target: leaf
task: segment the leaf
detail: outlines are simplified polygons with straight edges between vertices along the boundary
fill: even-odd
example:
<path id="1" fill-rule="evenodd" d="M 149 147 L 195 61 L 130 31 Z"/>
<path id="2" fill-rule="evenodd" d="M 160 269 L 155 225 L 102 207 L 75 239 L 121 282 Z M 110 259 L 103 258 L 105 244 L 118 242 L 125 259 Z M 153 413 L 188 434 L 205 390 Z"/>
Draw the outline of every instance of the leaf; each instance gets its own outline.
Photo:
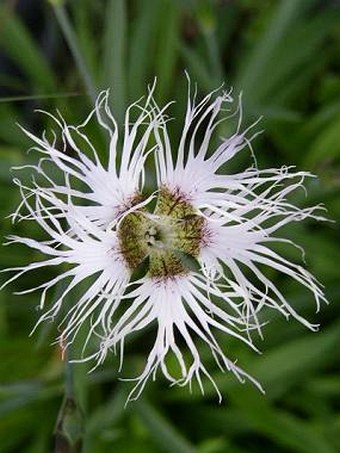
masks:
<path id="1" fill-rule="evenodd" d="M 158 80 L 157 91 L 157 96 L 163 100 L 167 100 L 172 87 L 175 67 L 178 53 L 178 36 L 180 21 L 180 11 L 177 2 L 169 0 L 162 0 L 162 7 L 159 19 L 157 34 L 157 45 L 155 53 L 155 69 Z"/>
<path id="2" fill-rule="evenodd" d="M 305 165 L 309 167 L 315 167 L 325 161 L 330 163 L 332 160 L 340 157 L 340 116 L 338 115 L 329 122 L 320 132 L 315 138 L 309 151 L 304 160 Z"/>
<path id="3" fill-rule="evenodd" d="M 162 0 L 157 2 L 150 0 L 145 0 L 142 2 L 137 2 L 136 7 L 137 9 L 134 21 L 131 25 L 128 67 L 128 88 L 129 100 L 133 101 L 145 94 L 145 88 L 147 83 L 151 83 L 155 75 L 152 68 L 153 60 L 157 41 L 156 39 L 157 25 L 161 19 Z"/>
<path id="4" fill-rule="evenodd" d="M 198 450 L 176 430 L 175 426 L 170 424 L 156 409 L 144 400 L 143 402 L 139 401 L 135 403 L 135 410 L 144 425 L 148 428 L 150 435 L 158 444 L 162 449 L 162 451 L 166 451 L 170 453 L 176 452 L 177 453 L 196 453 Z"/>
<path id="5" fill-rule="evenodd" d="M 126 4 L 124 0 L 109 0 L 107 3 L 105 17 L 104 42 L 102 62 L 103 72 L 102 83 L 105 88 L 111 88 L 111 93 L 110 100 L 114 114 L 121 123 L 123 119 L 123 113 L 126 107 L 126 41 L 127 31 Z"/>
<path id="6" fill-rule="evenodd" d="M 39 47 L 34 41 L 24 25 L 19 18 L 3 5 L 0 8 L 0 16 L 2 20 L 1 37 L 0 46 L 13 60 L 31 80 L 35 86 L 38 93 L 55 93 L 57 85 L 56 79 L 45 57 L 42 53 Z"/>

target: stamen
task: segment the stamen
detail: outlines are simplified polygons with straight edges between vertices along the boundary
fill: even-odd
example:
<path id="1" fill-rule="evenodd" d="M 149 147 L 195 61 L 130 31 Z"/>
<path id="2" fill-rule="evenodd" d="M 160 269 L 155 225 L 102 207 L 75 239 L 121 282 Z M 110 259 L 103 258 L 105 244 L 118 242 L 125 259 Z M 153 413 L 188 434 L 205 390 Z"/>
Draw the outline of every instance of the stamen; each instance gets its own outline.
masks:
<path id="1" fill-rule="evenodd" d="M 203 240 L 205 219 L 195 211 L 191 205 L 179 191 L 171 191 L 163 186 L 159 193 L 154 213 L 150 214 L 145 211 L 135 211 L 128 214 L 121 222 L 118 229 L 118 234 L 121 252 L 132 273 L 148 256 L 149 260 L 148 274 L 152 278 L 170 278 L 180 275 L 185 275 L 193 268 L 187 264 L 191 261 L 183 258 L 190 256 L 194 259 L 198 257 Z"/>

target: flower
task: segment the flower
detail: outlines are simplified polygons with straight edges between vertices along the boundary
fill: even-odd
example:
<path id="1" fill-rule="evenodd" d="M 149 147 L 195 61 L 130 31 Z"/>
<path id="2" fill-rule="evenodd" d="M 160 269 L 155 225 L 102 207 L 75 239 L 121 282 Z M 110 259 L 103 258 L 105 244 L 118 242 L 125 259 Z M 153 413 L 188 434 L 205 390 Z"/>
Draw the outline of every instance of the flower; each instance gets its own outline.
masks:
<path id="1" fill-rule="evenodd" d="M 105 227 L 123 212 L 139 201 L 139 193 L 144 184 L 145 171 L 144 162 L 148 155 L 153 149 L 147 150 L 151 133 L 153 129 L 153 121 L 146 124 L 151 114 L 150 104 L 154 87 L 143 105 L 138 101 L 129 106 L 125 116 L 123 142 L 120 147 L 119 127 L 109 107 L 109 90 L 100 93 L 97 99 L 95 107 L 90 113 L 84 122 L 77 126 L 69 125 L 58 111 L 58 116 L 54 116 L 47 112 L 42 112 L 50 117 L 60 130 L 60 136 L 52 129 L 52 140 L 48 139 L 46 131 L 41 139 L 20 126 L 23 131 L 36 144 L 31 149 L 37 151 L 47 157 L 40 159 L 37 166 L 16 167 L 16 169 L 29 168 L 45 181 L 39 184 L 38 196 L 48 198 L 53 194 L 57 194 L 60 199 L 72 198 L 77 199 L 77 205 L 89 219 L 100 226 Z M 94 118 L 104 133 L 109 134 L 108 157 L 106 165 L 101 162 L 100 155 L 86 133 L 86 129 Z M 61 184 L 56 183 L 56 170 L 60 173 Z M 133 121 L 131 116 L 137 112 L 137 118 Z M 52 166 L 53 176 L 48 174 Z M 20 182 L 16 178 L 15 182 L 20 186 Z M 16 213 L 12 216 L 15 220 Z"/>
<path id="2" fill-rule="evenodd" d="M 167 107 L 160 109 L 153 97 L 154 86 L 150 91 L 143 106 L 136 102 L 127 110 L 121 159 L 117 148 L 118 128 L 108 106 L 108 93 L 104 92 L 99 97 L 94 110 L 83 124 L 77 127 L 68 126 L 62 118 L 53 118 L 62 131 L 63 149 L 58 148 L 56 134 L 50 143 L 45 135 L 40 139 L 25 131 L 38 146 L 38 151 L 46 155 L 33 170 L 44 178 L 45 184 L 28 187 L 16 179 L 24 200 L 12 219 L 34 219 L 49 236 L 46 242 L 12 235 L 9 242 L 20 242 L 53 258 L 19 268 L 11 281 L 28 271 L 48 266 L 72 265 L 50 281 L 25 292 L 42 289 L 40 306 L 44 309 L 46 292 L 60 281 L 67 279 L 66 288 L 52 307 L 39 320 L 58 317 L 67 296 L 81 282 L 86 281 L 87 289 L 68 310 L 62 325 L 61 339 L 66 348 L 86 324 L 88 330 L 83 352 L 94 334 L 100 338 L 99 349 L 79 360 L 95 359 L 99 366 L 111 350 L 120 354 L 120 371 L 123 365 L 124 346 L 127 336 L 156 324 L 155 339 L 144 368 L 128 398 L 138 398 L 150 377 L 154 378 L 159 369 L 172 384 L 189 385 L 195 377 L 203 393 L 202 373 L 211 381 L 220 397 L 219 390 L 201 358 L 199 345 L 205 342 L 221 370 L 231 370 L 241 382 L 248 378 L 261 390 L 260 384 L 228 358 L 216 338 L 217 331 L 236 338 L 255 350 L 253 330 L 260 335 L 270 309 L 278 311 L 287 318 L 293 317 L 313 331 L 319 327 L 305 320 L 291 305 L 279 288 L 267 277 L 263 267 L 271 268 L 288 276 L 311 291 L 318 308 L 325 299 L 320 285 L 308 271 L 279 254 L 272 246 L 276 243 L 296 245 L 277 234 L 283 226 L 309 218 L 321 220 L 320 206 L 301 209 L 288 202 L 288 196 L 297 189 L 303 187 L 304 179 L 313 176 L 306 172 L 295 172 L 289 167 L 261 170 L 255 165 L 240 173 L 226 173 L 225 166 L 236 154 L 252 146 L 254 124 L 243 132 L 241 100 L 238 104 L 239 121 L 235 133 L 223 139 L 216 149 L 212 149 L 213 136 L 220 123 L 236 113 L 223 118 L 219 117 L 233 101 L 230 91 L 214 91 L 199 102 L 190 93 L 190 82 L 186 113 L 179 145 L 173 144 L 168 129 Z M 108 165 L 102 164 L 94 147 L 83 130 L 94 114 L 99 124 L 110 133 Z M 149 155 L 154 157 L 157 186 L 150 197 L 145 196 L 145 162 Z M 43 167 L 50 164 L 62 171 L 63 183 L 56 183 Z M 74 132 L 90 150 L 93 156 L 89 158 L 73 137 Z M 130 114 L 132 107 L 141 111 L 135 123 L 130 126 Z M 177 370 L 168 364 L 170 355 L 177 363 Z M 25 215 L 20 213 L 23 207 L 29 212 Z"/>
<path id="3" fill-rule="evenodd" d="M 99 94 L 94 108 L 83 123 L 77 126 L 68 125 L 58 111 L 58 118 L 45 112 L 61 131 L 60 138 L 53 129 L 50 140 L 45 131 L 41 139 L 22 127 L 23 132 L 36 144 L 31 149 L 43 155 L 37 165 L 27 165 L 13 169 L 31 172 L 32 186 L 25 185 L 18 177 L 13 180 L 21 191 L 22 201 L 18 208 L 11 216 L 13 221 L 31 220 L 36 222 L 47 235 L 49 240 L 39 241 L 35 239 L 10 235 L 8 243 L 20 243 L 52 257 L 17 268 L 3 270 L 17 272 L 2 287 L 29 271 L 52 266 L 64 266 L 60 273 L 53 279 L 36 287 L 19 292 L 23 294 L 42 289 L 39 308 L 44 311 L 47 292 L 58 284 L 64 282 L 65 287 L 51 308 L 42 315 L 37 324 L 47 320 L 53 320 L 62 314 L 65 297 L 84 281 L 87 288 L 76 303 L 68 309 L 65 318 L 66 327 L 62 331 L 60 338 L 63 349 L 70 345 L 86 321 L 91 323 L 84 348 L 99 324 L 106 335 L 111 330 L 111 317 L 129 283 L 130 273 L 120 251 L 117 235 L 109 226 L 115 223 L 121 214 L 143 206 L 149 200 L 142 200 L 140 195 L 144 184 L 144 162 L 149 152 L 149 140 L 153 127 L 150 105 L 152 94 L 152 89 L 143 106 L 139 101 L 127 108 L 122 146 L 119 151 L 118 136 L 119 128 L 108 106 L 109 92 L 105 91 Z M 95 148 L 84 131 L 94 117 L 96 123 L 109 134 L 107 165 L 103 165 Z M 137 117 L 131 125 L 131 115 L 137 112 Z M 72 267 L 65 270 L 65 266 Z"/>

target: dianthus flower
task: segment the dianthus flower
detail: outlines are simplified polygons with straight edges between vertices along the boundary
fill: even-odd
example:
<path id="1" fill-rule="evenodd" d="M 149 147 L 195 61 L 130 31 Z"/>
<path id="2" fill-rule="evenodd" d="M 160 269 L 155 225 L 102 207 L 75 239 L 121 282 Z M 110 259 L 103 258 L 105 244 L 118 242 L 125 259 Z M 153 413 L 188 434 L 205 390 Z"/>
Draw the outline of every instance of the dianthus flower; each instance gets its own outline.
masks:
<path id="1" fill-rule="evenodd" d="M 160 109 L 153 98 L 153 87 L 143 105 L 136 103 L 127 109 L 121 148 L 119 144 L 118 126 L 108 106 L 108 91 L 99 95 L 94 111 L 81 126 L 69 126 L 60 115 L 53 118 L 61 132 L 61 148 L 54 132 L 52 142 L 45 133 L 41 139 L 29 132 L 24 131 L 38 145 L 34 148 L 44 155 L 37 166 L 29 167 L 45 182 L 28 186 L 16 179 L 22 194 L 22 202 L 12 219 L 36 221 L 49 237 L 44 241 L 12 235 L 10 242 L 22 243 L 51 257 L 18 269 L 11 281 L 26 272 L 50 266 L 62 265 L 62 271 L 53 279 L 25 292 L 42 289 L 40 308 L 45 309 L 46 292 L 62 280 L 66 284 L 57 300 L 38 320 L 56 319 L 63 312 L 60 339 L 64 348 L 71 344 L 81 329 L 86 328 L 87 333 L 81 360 L 95 359 L 101 365 L 110 350 L 120 355 L 120 371 L 123 365 L 124 345 L 127 337 L 152 325 L 155 330 L 154 344 L 129 399 L 138 398 L 150 376 L 154 378 L 159 369 L 171 384 L 190 385 L 194 377 L 203 391 L 202 374 L 209 378 L 219 395 L 219 391 L 201 358 L 200 345 L 206 343 L 221 370 L 231 370 L 242 383 L 247 378 L 261 389 L 260 384 L 228 357 L 216 338 L 216 331 L 237 338 L 255 350 L 252 331 L 262 336 L 262 327 L 270 310 L 276 310 L 287 318 L 292 317 L 314 331 L 318 327 L 302 317 L 262 268 L 271 268 L 291 278 L 311 291 L 318 309 L 321 301 L 325 300 L 321 287 L 312 275 L 300 265 L 292 262 L 274 250 L 275 243 L 294 244 L 277 233 L 287 224 L 308 218 L 323 219 L 318 213 L 319 206 L 300 209 L 287 199 L 311 174 L 286 167 L 261 170 L 254 165 L 239 173 L 227 173 L 228 163 L 235 155 L 251 146 L 254 125 L 243 131 L 241 101 L 235 113 L 223 118 L 219 115 L 234 103 L 230 92 L 220 90 L 211 93 L 199 102 L 190 94 L 190 83 L 186 113 L 179 143 L 174 145 L 168 131 L 167 107 Z M 103 164 L 94 145 L 84 131 L 93 116 L 109 134 L 108 164 Z M 214 135 L 221 122 L 236 114 L 240 114 L 236 131 L 213 148 Z M 146 159 L 154 160 L 156 188 L 145 195 Z M 82 281 L 86 288 L 78 299 L 72 302 L 70 294 Z M 93 348 L 93 338 L 99 338 L 99 348 L 85 356 L 86 347 Z M 57 183 L 45 166 L 58 170 L 62 176 Z M 174 357 L 178 365 L 176 372 L 169 364 L 169 356 Z M 131 111 L 138 111 L 137 119 L 131 125 Z"/>

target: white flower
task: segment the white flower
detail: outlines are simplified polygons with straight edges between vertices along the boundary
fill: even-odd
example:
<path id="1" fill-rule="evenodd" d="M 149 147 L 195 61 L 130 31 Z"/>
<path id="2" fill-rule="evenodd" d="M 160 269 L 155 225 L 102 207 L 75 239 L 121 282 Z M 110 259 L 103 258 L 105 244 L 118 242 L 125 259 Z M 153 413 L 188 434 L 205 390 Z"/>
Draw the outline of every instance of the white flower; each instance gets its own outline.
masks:
<path id="1" fill-rule="evenodd" d="M 39 183 L 39 195 L 48 197 L 53 193 L 66 200 L 69 196 L 77 200 L 76 203 L 87 217 L 101 226 L 106 226 L 123 212 L 139 201 L 139 193 L 144 184 L 144 161 L 152 149 L 148 149 L 150 135 L 153 129 L 150 104 L 153 90 L 152 88 L 143 106 L 138 102 L 133 103 L 127 110 L 124 123 L 124 129 L 120 135 L 117 123 L 111 112 L 108 104 L 109 92 L 105 90 L 99 94 L 94 108 L 83 123 L 77 126 L 68 125 L 59 112 L 57 117 L 45 112 L 53 121 L 60 130 L 59 134 L 52 130 L 50 141 L 45 131 L 41 139 L 22 127 L 23 132 L 37 145 L 30 149 L 37 151 L 46 157 L 41 158 L 38 165 L 30 167 L 33 172 L 45 180 Z M 98 151 L 86 133 L 86 129 L 93 120 L 102 128 L 101 132 L 109 134 L 109 142 L 104 152 Z M 62 182 L 58 184 L 55 180 L 57 174 Z M 131 117 L 137 113 L 137 117 L 134 121 Z M 107 162 L 103 164 L 101 158 Z"/>
<path id="2" fill-rule="evenodd" d="M 120 250 L 117 234 L 111 228 L 123 213 L 142 207 L 147 201 L 141 199 L 141 193 L 144 183 L 144 161 L 151 150 L 149 140 L 154 126 L 150 106 L 152 88 L 144 104 L 136 102 L 126 110 L 122 146 L 119 146 L 118 126 L 108 106 L 109 92 L 105 91 L 99 94 L 95 107 L 84 122 L 78 126 L 68 125 L 58 111 L 58 117 L 50 116 L 61 131 L 59 135 L 52 129 L 51 141 L 45 131 L 41 139 L 22 128 L 35 144 L 31 149 L 44 155 L 37 165 L 27 165 L 13 169 L 31 173 L 32 185 L 25 185 L 18 177 L 13 180 L 21 191 L 22 201 L 18 208 L 11 216 L 13 221 L 34 220 L 47 235 L 49 239 L 42 241 L 10 235 L 8 243 L 21 243 L 40 251 L 52 258 L 17 268 L 3 271 L 17 271 L 2 287 L 29 271 L 51 266 L 64 266 L 57 277 L 39 286 L 20 292 L 23 294 L 42 289 L 39 309 L 45 309 L 46 293 L 60 282 L 64 282 L 64 288 L 52 307 L 40 317 L 39 322 L 65 316 L 60 340 L 63 348 L 72 343 L 80 328 L 87 323 L 89 330 L 84 349 L 93 332 L 99 330 L 101 335 L 108 335 L 111 330 L 111 316 L 128 286 L 130 278 L 130 272 Z M 84 131 L 93 118 L 109 137 L 107 162 L 103 164 L 96 149 Z M 66 296 L 84 280 L 88 288 L 72 307 L 62 308 Z M 138 115 L 133 124 L 130 116 L 134 113 Z M 65 271 L 65 265 L 73 266 Z"/>
<path id="3" fill-rule="evenodd" d="M 9 236 L 9 243 L 20 243 L 50 256 L 49 259 L 31 263 L 21 268 L 10 269 L 18 272 L 6 284 L 14 280 L 26 272 L 50 266 L 64 266 L 60 273 L 53 279 L 36 287 L 22 291 L 16 294 L 26 294 L 39 289 L 42 290 L 39 308 L 44 309 L 47 292 L 60 282 L 64 281 L 65 287 L 51 308 L 46 311 L 40 318 L 38 324 L 47 320 L 53 320 L 61 313 L 64 317 L 62 334 L 60 336 L 61 347 L 65 348 L 69 345 L 86 322 L 89 329 L 84 346 L 84 350 L 92 334 L 97 328 L 108 334 L 111 330 L 111 314 L 119 303 L 129 282 L 130 274 L 121 255 L 116 235 L 101 229 L 70 204 L 66 206 L 56 198 L 52 200 L 73 226 L 72 235 L 66 230 L 62 222 L 55 218 L 54 211 L 49 211 L 38 191 L 35 195 L 35 211 L 26 200 L 25 205 L 32 217 L 51 238 L 47 241 L 39 241 L 29 238 L 14 236 Z M 78 300 L 71 306 L 63 307 L 66 298 L 84 279 L 87 284 L 87 288 Z M 71 265 L 66 271 L 64 265 Z"/>
<path id="4" fill-rule="evenodd" d="M 220 95 L 209 94 L 195 106 L 195 95 L 191 101 L 189 88 L 189 93 L 185 120 L 175 162 L 172 157 L 174 153 L 168 134 L 165 121 L 157 129 L 158 154 L 156 153 L 158 184 L 174 196 L 179 197 L 191 206 L 195 213 L 204 219 L 204 233 L 198 256 L 201 271 L 223 301 L 223 285 L 235 290 L 242 301 L 238 305 L 241 317 L 247 326 L 248 320 L 256 323 L 257 314 L 264 305 L 278 310 L 288 318 L 290 314 L 312 330 L 318 329 L 299 315 L 286 300 L 278 288 L 267 278 L 258 265 L 263 264 L 273 268 L 291 277 L 306 287 L 312 292 L 319 310 L 320 300 L 325 300 L 320 286 L 311 274 L 301 266 L 288 261 L 270 248 L 271 243 L 282 242 L 295 246 L 291 241 L 274 235 L 279 229 L 290 222 L 303 220 L 309 218 L 324 220 L 318 213 L 320 206 L 301 209 L 287 202 L 287 196 L 297 189 L 303 187 L 304 178 L 314 176 L 306 172 L 292 172 L 290 168 L 260 170 L 255 167 L 248 168 L 243 173 L 225 175 L 221 168 L 236 154 L 251 144 L 253 137 L 246 137 L 254 125 L 240 133 L 242 117 L 241 103 L 239 103 L 240 115 L 237 131 L 230 138 L 224 138 L 216 150 L 212 151 L 210 145 L 212 134 L 221 121 L 218 117 L 224 105 L 234 102 L 230 92 L 224 92 Z M 257 280 L 258 285 L 254 285 L 243 269 L 247 268 Z M 260 324 L 256 325 L 260 333 Z"/>
<path id="5" fill-rule="evenodd" d="M 230 370 L 242 381 L 245 376 L 260 388 L 259 384 L 227 358 L 214 337 L 214 332 L 218 330 L 238 338 L 252 346 L 251 331 L 255 329 L 262 337 L 261 326 L 266 321 L 261 312 L 266 306 L 279 311 L 287 318 L 292 316 L 312 330 L 318 329 L 298 314 L 278 288 L 267 278 L 262 269 L 263 264 L 291 277 L 311 291 L 319 308 L 320 300 L 325 300 L 320 286 L 308 271 L 284 258 L 270 248 L 271 243 L 280 242 L 293 245 L 289 240 L 274 235 L 284 224 L 309 218 L 323 219 L 315 213 L 319 207 L 300 209 L 287 202 L 287 196 L 302 185 L 304 178 L 312 175 L 305 172 L 293 172 L 288 168 L 262 170 L 252 167 L 239 174 L 224 174 L 221 169 L 234 155 L 249 146 L 253 137 L 247 137 L 249 130 L 240 133 L 242 115 L 236 133 L 223 141 L 214 152 L 210 147 L 211 136 L 221 120 L 217 118 L 224 105 L 233 102 L 230 93 L 211 93 L 196 105 L 189 95 L 183 130 L 179 145 L 173 145 L 167 130 L 167 118 L 154 124 L 157 143 L 156 162 L 158 189 L 158 200 L 154 213 L 136 212 L 126 215 L 117 232 L 133 244 L 142 244 L 146 231 L 150 243 L 147 250 L 127 247 L 126 258 L 133 268 L 148 255 L 149 260 L 148 273 L 136 283 L 137 287 L 130 295 L 131 305 L 104 342 L 99 356 L 101 362 L 110 348 L 123 347 L 126 336 L 145 327 L 156 319 L 158 327 L 155 343 L 149 355 L 146 367 L 137 380 L 137 384 L 130 397 L 137 398 L 149 377 L 154 377 L 159 367 L 170 382 L 186 385 L 195 377 L 203 391 L 200 374 L 204 373 L 215 384 L 200 358 L 198 343 L 201 339 L 208 345 L 220 368 Z M 180 376 L 171 374 L 167 366 L 166 357 L 175 355 L 181 371 Z M 178 338 L 186 344 L 191 357 L 189 365 L 178 346 Z M 139 235 L 137 226 L 144 225 Z"/>
<path id="6" fill-rule="evenodd" d="M 147 359 L 146 365 L 129 397 L 133 400 L 140 395 L 149 377 L 155 378 L 159 369 L 172 384 L 189 385 L 195 377 L 203 393 L 202 374 L 209 378 L 221 396 L 200 355 L 201 344 L 206 344 L 221 370 L 230 370 L 243 382 L 245 377 L 261 389 L 260 384 L 228 358 L 216 338 L 216 331 L 235 337 L 254 349 L 252 330 L 262 335 L 261 328 L 270 309 L 279 310 L 287 319 L 290 315 L 312 330 L 318 329 L 301 316 L 263 271 L 263 265 L 285 274 L 311 291 L 318 307 L 324 297 L 320 285 L 308 271 L 278 254 L 270 245 L 281 242 L 295 246 L 290 241 L 277 235 L 278 230 L 287 224 L 308 218 L 323 219 L 317 212 L 319 207 L 300 209 L 286 199 L 292 192 L 303 186 L 304 179 L 312 175 L 305 172 L 293 172 L 291 168 L 259 170 L 254 166 L 236 174 L 226 174 L 225 165 L 236 154 L 249 146 L 255 135 L 249 136 L 253 126 L 241 132 L 242 112 L 239 104 L 240 118 L 236 132 L 230 137 L 223 139 L 216 150 L 212 150 L 212 136 L 222 119 L 218 116 L 233 100 L 230 92 L 213 92 L 197 103 L 189 88 L 188 103 L 182 134 L 178 146 L 172 143 L 167 130 L 168 119 L 154 101 L 151 90 L 135 124 L 131 127 L 127 111 L 120 165 L 117 165 L 117 126 L 107 104 L 107 92 L 99 97 L 94 111 L 99 123 L 110 132 L 110 148 L 108 164 L 102 166 L 94 147 L 82 130 L 89 120 L 77 128 L 67 126 L 63 120 L 56 120 L 62 131 L 64 149 L 58 150 L 56 138 L 52 143 L 26 132 L 37 144 L 48 160 L 64 172 L 64 184 L 58 184 L 43 170 L 44 158 L 35 169 L 45 178 L 46 185 L 29 188 L 17 181 L 24 200 L 13 218 L 36 220 L 51 238 L 43 243 L 29 238 L 11 237 L 12 242 L 20 242 L 50 255 L 51 259 L 23 267 L 10 281 L 27 271 L 50 265 L 69 264 L 73 266 L 42 286 L 41 303 L 43 308 L 46 291 L 61 280 L 71 279 L 59 299 L 40 319 L 54 318 L 59 314 L 66 295 L 84 279 L 88 289 L 69 309 L 63 324 L 61 338 L 66 346 L 72 342 L 80 329 L 90 320 L 85 346 L 96 333 L 101 340 L 99 350 L 80 360 L 96 359 L 100 365 L 111 350 L 120 354 L 120 371 L 123 364 L 125 339 L 131 334 L 156 323 L 155 341 Z M 145 160 L 150 151 L 155 155 L 157 188 L 148 199 L 143 193 Z M 71 132 L 77 134 L 92 150 L 94 160 L 89 159 L 72 138 Z M 177 369 L 169 365 L 170 356 L 178 363 Z M 76 153 L 76 157 L 70 157 L 66 144 Z M 82 190 L 74 186 L 77 181 L 83 182 Z M 149 146 L 151 132 L 156 146 Z M 24 205 L 28 211 L 27 216 L 20 213 Z M 141 126 L 143 131 L 138 139 L 136 133 Z"/>

